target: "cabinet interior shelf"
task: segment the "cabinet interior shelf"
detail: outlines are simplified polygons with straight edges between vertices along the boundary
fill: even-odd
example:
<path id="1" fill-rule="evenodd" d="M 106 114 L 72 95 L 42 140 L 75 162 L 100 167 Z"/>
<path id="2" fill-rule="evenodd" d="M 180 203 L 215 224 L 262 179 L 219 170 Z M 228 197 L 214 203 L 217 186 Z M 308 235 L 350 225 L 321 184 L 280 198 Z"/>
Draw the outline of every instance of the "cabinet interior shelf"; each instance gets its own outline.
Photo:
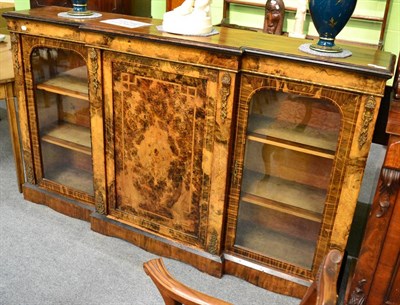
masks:
<path id="1" fill-rule="evenodd" d="M 89 100 L 88 91 L 87 70 L 86 66 L 80 66 L 82 67 L 75 68 L 59 74 L 55 77 L 48 80 L 42 83 L 37 84 L 37 89 L 39 89 L 58 94 L 72 97 L 80 99 L 87 101 Z"/>
<path id="2" fill-rule="evenodd" d="M 241 227 L 242 233 L 236 237 L 235 247 L 243 250 L 249 253 L 270 257 L 286 262 L 297 265 L 306 269 L 310 269 L 312 265 L 312 261 L 315 250 L 315 242 L 309 241 L 269 229 L 251 221 L 245 221 Z"/>
<path id="3" fill-rule="evenodd" d="M 79 152 L 89 155 L 91 155 L 91 141 L 90 132 L 89 128 L 84 127 L 69 123 L 63 122 L 58 124 L 53 124 L 50 128 L 46 128 L 42 133 L 42 140 L 46 142 Z"/>
<path id="4" fill-rule="evenodd" d="M 337 142 L 337 132 L 320 130 L 316 128 L 271 119 L 257 116 L 252 116 L 249 118 L 248 137 L 252 140 L 274 145 L 302 152 L 319 156 L 330 159 L 334 158 Z"/>
<path id="5" fill-rule="evenodd" d="M 267 176 L 251 171 L 246 171 L 243 182 L 241 199 L 247 202 L 279 211 L 317 222 L 321 222 L 326 196 L 326 192 L 318 188 L 271 176 Z"/>
<path id="6" fill-rule="evenodd" d="M 326 152 L 291 144 L 287 142 L 282 141 L 279 139 L 272 138 L 256 134 L 249 134 L 247 137 L 248 140 L 262 143 L 296 151 L 328 159 L 334 159 L 334 155 Z"/>
<path id="7" fill-rule="evenodd" d="M 295 216 L 316 222 L 321 223 L 322 215 L 319 213 L 314 212 L 291 205 L 280 202 L 276 202 L 260 197 L 250 194 L 245 193 L 241 198 L 243 201 L 263 207 Z"/>
<path id="8" fill-rule="evenodd" d="M 89 172 L 69 166 L 69 164 L 65 164 L 64 166 L 53 167 L 52 170 L 46 171 L 46 179 L 59 184 L 70 187 L 70 188 L 81 191 L 93 196 L 94 192 L 93 181 L 93 174 Z"/>

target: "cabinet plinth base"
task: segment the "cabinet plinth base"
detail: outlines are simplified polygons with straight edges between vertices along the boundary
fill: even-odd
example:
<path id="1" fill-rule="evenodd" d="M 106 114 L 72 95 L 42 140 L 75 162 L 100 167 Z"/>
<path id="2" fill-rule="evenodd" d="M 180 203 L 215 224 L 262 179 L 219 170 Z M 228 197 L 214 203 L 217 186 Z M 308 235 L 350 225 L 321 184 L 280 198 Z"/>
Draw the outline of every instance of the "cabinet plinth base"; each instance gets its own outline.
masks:
<path id="1" fill-rule="evenodd" d="M 90 216 L 94 211 L 94 206 L 88 203 L 83 203 L 58 194 L 47 191 L 36 186 L 26 183 L 23 186 L 23 191 L 24 199 L 35 203 L 44 205 L 58 212 L 71 217 L 83 220 L 88 221 L 90 220 Z"/>
<path id="2" fill-rule="evenodd" d="M 97 213 L 93 213 L 90 218 L 92 230 L 104 235 L 120 238 L 154 254 L 178 260 L 193 266 L 201 271 L 216 277 L 222 277 L 223 263 L 221 257 L 190 247 L 184 245 L 178 242 L 170 240 L 140 229 L 133 227 Z"/>
<path id="3" fill-rule="evenodd" d="M 308 287 L 300 284 L 293 281 L 283 279 L 273 275 L 261 270 L 258 270 L 246 265 L 232 260 L 228 257 L 225 257 L 224 266 L 224 273 L 232 275 L 238 277 L 259 287 L 281 294 L 301 299 L 304 295 Z"/>
<path id="4" fill-rule="evenodd" d="M 102 215 L 95 212 L 94 206 L 69 199 L 66 197 L 42 189 L 37 186 L 26 183 L 23 186 L 23 191 L 24 199 L 39 204 L 44 205 L 58 212 L 68 216 L 90 222 L 92 230 L 103 235 L 120 238 L 154 254 L 178 260 L 193 266 L 201 271 L 216 277 L 222 277 L 223 273 L 223 261 L 220 257 L 182 244 L 130 226 Z"/>

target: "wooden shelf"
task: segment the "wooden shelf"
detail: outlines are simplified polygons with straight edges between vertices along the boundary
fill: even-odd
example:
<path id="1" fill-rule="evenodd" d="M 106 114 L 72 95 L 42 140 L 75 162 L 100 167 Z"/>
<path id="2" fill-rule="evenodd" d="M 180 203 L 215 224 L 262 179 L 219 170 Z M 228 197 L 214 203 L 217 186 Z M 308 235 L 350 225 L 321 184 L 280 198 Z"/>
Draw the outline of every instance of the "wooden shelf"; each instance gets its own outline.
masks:
<path id="1" fill-rule="evenodd" d="M 243 181 L 242 192 L 242 200 L 250 203 L 289 214 L 316 222 L 321 222 L 326 198 L 326 193 L 324 190 L 275 177 L 267 176 L 254 172 L 246 171 Z"/>
<path id="2" fill-rule="evenodd" d="M 322 221 L 322 215 L 317 213 L 306 210 L 290 205 L 279 202 L 275 202 L 267 199 L 249 194 L 244 194 L 241 199 L 243 201 L 276 211 L 282 212 L 298 217 L 316 222 L 321 223 Z"/>
<path id="3" fill-rule="evenodd" d="M 75 68 L 62 73 L 57 76 L 37 85 L 37 89 L 39 89 L 58 94 L 72 97 L 88 101 L 89 100 L 88 93 L 87 66 L 80 66 L 82 67 Z"/>
<path id="4" fill-rule="evenodd" d="M 90 195 L 94 195 L 93 177 L 93 173 L 71 167 L 70 163 L 63 166 L 52 167 L 51 172 L 50 170 L 46 171 L 45 176 L 46 179 L 68 187 L 76 190 L 84 192 Z"/>
<path id="5" fill-rule="evenodd" d="M 336 132 L 321 130 L 312 127 L 286 122 L 271 119 L 266 117 L 262 117 L 253 115 L 249 119 L 248 129 L 249 133 L 248 138 L 254 141 L 258 141 L 264 143 L 291 149 L 302 152 L 319 156 L 330 159 L 334 159 L 337 144 L 338 142 L 338 136 Z"/>
<path id="6" fill-rule="evenodd" d="M 235 247 L 240 248 L 252 254 L 257 253 L 262 256 L 266 256 L 285 262 L 299 266 L 306 269 L 311 269 L 316 246 L 316 241 L 309 241 L 269 229 L 251 220 L 242 220 L 238 225 L 235 243 Z"/>
<path id="7" fill-rule="evenodd" d="M 46 142 L 66 148 L 86 154 L 91 156 L 91 139 L 90 132 L 89 128 L 84 127 L 64 122 L 57 124 L 53 125 L 49 128 L 46 128 L 42 133 L 42 140 Z"/>

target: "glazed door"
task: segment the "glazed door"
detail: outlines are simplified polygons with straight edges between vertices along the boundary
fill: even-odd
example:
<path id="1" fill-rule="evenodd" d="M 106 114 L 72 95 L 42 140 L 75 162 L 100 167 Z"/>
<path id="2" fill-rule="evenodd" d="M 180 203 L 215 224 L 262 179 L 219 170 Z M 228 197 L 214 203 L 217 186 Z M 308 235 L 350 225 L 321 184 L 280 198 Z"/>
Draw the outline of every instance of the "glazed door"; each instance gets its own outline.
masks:
<path id="1" fill-rule="evenodd" d="M 88 83 L 88 71 L 86 62 L 87 52 L 85 48 L 80 45 L 55 41 L 43 38 L 23 37 L 24 64 L 26 68 L 26 84 L 28 92 L 28 107 L 30 123 L 36 185 L 87 202 L 92 202 L 94 194 L 90 121 L 90 109 Z"/>
<path id="2" fill-rule="evenodd" d="M 335 214 L 339 199 L 338 183 L 342 178 L 344 161 L 335 157 L 340 150 L 340 155 L 346 155 L 346 151 L 351 143 L 344 134 L 351 135 L 353 126 L 343 115 L 352 117 L 356 114 L 356 105 L 362 100 L 355 95 L 316 87 L 243 74 L 242 79 L 238 121 L 228 219 L 227 244 L 227 252 L 239 254 L 259 261 L 288 273 L 309 277 L 316 269 L 329 246 Z"/>
<path id="3" fill-rule="evenodd" d="M 217 191 L 211 195 L 211 183 L 213 172 L 219 172 L 219 166 L 226 166 L 226 159 L 213 166 L 213 154 L 218 144 L 214 145 L 214 137 L 225 137 L 226 133 L 215 124 L 222 119 L 217 118 L 218 85 L 221 73 L 215 70 L 135 56 L 104 52 L 105 88 L 110 88 L 105 95 L 106 110 L 107 168 L 109 214 L 137 226 L 165 236 L 204 248 L 206 243 L 210 209 L 210 196 L 216 196 L 223 200 Z M 224 195 L 224 181 L 218 186 Z M 214 243 L 220 237 L 215 235 Z"/>

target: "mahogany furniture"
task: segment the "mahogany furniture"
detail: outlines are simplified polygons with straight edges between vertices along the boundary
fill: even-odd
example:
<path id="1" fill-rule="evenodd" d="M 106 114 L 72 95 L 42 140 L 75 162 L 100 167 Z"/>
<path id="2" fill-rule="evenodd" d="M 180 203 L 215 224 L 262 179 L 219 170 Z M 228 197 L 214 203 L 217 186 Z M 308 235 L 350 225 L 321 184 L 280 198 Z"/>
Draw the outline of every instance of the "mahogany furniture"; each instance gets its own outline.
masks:
<path id="1" fill-rule="evenodd" d="M 341 263 L 343 256 L 338 250 L 334 249 L 330 250 L 322 262 L 315 280 L 312 284 L 307 290 L 300 303 L 300 305 L 335 305 L 338 297 L 337 292 L 337 284 L 340 268 Z"/>
<path id="2" fill-rule="evenodd" d="M 143 264 L 144 271 L 151 279 L 159 291 L 166 305 L 183 305 L 181 304 L 190 305 L 233 305 L 218 298 L 213 297 L 191 288 L 185 285 L 181 282 L 177 280 L 168 272 L 162 259 L 159 258 L 148 261 Z"/>
<path id="3" fill-rule="evenodd" d="M 71 0 L 30 0 L 30 7 L 33 8 L 41 7 L 46 6 L 55 6 L 72 7 L 72 3 Z"/>
<path id="4" fill-rule="evenodd" d="M 386 154 L 374 200 L 368 220 L 360 252 L 348 294 L 347 305 L 400 304 L 400 102 L 399 75 L 400 64 L 398 64 L 397 74 L 395 78 L 393 97 L 386 130 L 389 135 L 389 140 Z"/>
<path id="5" fill-rule="evenodd" d="M 146 273 L 152 280 L 156 286 L 164 300 L 166 305 L 225 305 L 232 304 L 208 295 L 187 286 L 173 277 L 166 268 L 163 261 L 160 257 L 159 259 L 154 259 L 144 263 L 143 267 Z M 300 305 L 335 305 L 337 298 L 337 281 L 340 268 L 340 264 L 342 260 L 342 254 L 337 250 L 330 250 L 324 260 L 319 269 L 316 279 L 308 289 L 301 301 Z"/>
<path id="6" fill-rule="evenodd" d="M 167 0 L 166 3 L 166 11 L 168 11 L 172 10 L 177 7 L 181 5 L 184 1 L 185 0 Z"/>
<path id="7" fill-rule="evenodd" d="M 17 112 L 15 108 L 15 103 L 14 99 L 15 95 L 14 82 L 14 77 L 13 64 L 11 50 L 10 36 L 7 34 L 4 41 L 0 43 L 0 100 L 5 99 L 7 111 L 10 134 L 14 159 L 16 168 L 16 173 L 19 192 L 22 192 L 22 185 L 24 181 L 24 174 L 21 149 L 19 140 L 20 138 L 18 133 Z"/>
<path id="8" fill-rule="evenodd" d="M 392 76 L 394 56 L 385 52 L 348 45 L 354 55 L 343 59 L 318 58 L 298 51 L 301 40 L 249 31 L 220 27 L 218 36 L 200 37 L 172 35 L 156 30 L 163 21 L 105 13 L 99 19 L 77 20 L 58 17 L 61 7 L 44 7 L 27 11 L 5 13 L 11 33 L 26 177 L 22 192 L 27 200 L 47 205 L 62 213 L 90 221 L 92 229 L 103 234 L 119 237 L 156 254 L 175 258 L 216 276 L 229 273 L 276 292 L 302 297 L 315 278 L 319 266 L 330 249 L 344 251 L 378 111 L 386 80 Z M 141 27 L 131 28 L 101 22 L 119 18 L 147 23 Z"/>
<path id="9" fill-rule="evenodd" d="M 90 0 L 88 3 L 88 9 L 97 11 L 112 12 L 114 13 L 129 14 L 131 10 L 131 1 L 123 0 Z M 72 7 L 72 3 L 71 0 L 30 0 L 30 8 L 34 8 L 46 6 L 55 6 Z"/>

